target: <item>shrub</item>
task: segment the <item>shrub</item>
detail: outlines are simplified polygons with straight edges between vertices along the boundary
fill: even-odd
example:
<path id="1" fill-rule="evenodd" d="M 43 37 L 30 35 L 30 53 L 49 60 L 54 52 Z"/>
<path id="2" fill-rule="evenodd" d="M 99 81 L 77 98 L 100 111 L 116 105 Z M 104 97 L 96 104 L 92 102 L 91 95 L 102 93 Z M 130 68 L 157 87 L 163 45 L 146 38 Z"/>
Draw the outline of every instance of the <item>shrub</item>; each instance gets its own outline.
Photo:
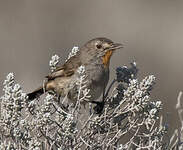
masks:
<path id="1" fill-rule="evenodd" d="M 162 149 L 181 148 L 182 142 L 182 129 L 176 130 L 169 141 L 164 141 L 164 136 L 167 132 L 167 125 L 162 123 L 162 117 L 159 116 L 159 113 L 162 108 L 162 102 L 159 100 L 152 100 L 150 96 L 152 88 L 155 83 L 155 78 L 153 74 L 146 77 L 141 81 L 137 78 L 138 69 L 135 62 L 132 62 L 129 67 L 125 66 L 119 67 L 116 70 L 116 76 L 113 80 L 104 94 L 101 103 L 91 104 L 88 100 L 90 96 L 89 93 L 90 89 L 85 88 L 86 78 L 84 65 L 78 69 L 80 76 L 76 82 L 78 86 L 78 95 L 76 104 L 67 103 L 67 99 L 65 98 L 60 102 L 55 93 L 46 93 L 45 98 L 39 98 L 30 102 L 27 101 L 28 97 L 23 91 L 21 87 L 15 80 L 13 73 L 8 74 L 3 84 L 4 86 L 3 90 L 4 94 L 1 98 L 0 134 L 0 149 L 4 150 L 17 149 L 27 150 L 56 149 L 60 150 L 81 149 L 115 149 L 119 150 L 132 149 Z M 53 72 L 59 61 L 59 57 L 55 54 L 50 61 L 50 68 Z M 182 119 L 181 114 L 182 110 L 179 95 L 177 107 L 182 124 Z M 72 57 L 79 50 L 75 47 L 73 51 L 68 57 Z M 81 105 L 82 101 L 86 103 L 86 105 Z"/>

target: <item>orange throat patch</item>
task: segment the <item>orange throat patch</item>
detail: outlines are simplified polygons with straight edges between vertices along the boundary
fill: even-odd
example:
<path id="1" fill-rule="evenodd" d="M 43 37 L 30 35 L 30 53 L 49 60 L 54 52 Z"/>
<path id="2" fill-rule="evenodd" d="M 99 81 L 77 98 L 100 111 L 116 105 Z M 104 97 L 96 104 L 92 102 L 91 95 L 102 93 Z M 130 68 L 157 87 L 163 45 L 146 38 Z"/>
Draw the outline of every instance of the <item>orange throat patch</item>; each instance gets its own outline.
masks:
<path id="1" fill-rule="evenodd" d="M 102 58 L 102 61 L 105 67 L 108 67 L 109 65 L 110 59 L 112 55 L 113 51 L 112 50 L 108 50 Z"/>

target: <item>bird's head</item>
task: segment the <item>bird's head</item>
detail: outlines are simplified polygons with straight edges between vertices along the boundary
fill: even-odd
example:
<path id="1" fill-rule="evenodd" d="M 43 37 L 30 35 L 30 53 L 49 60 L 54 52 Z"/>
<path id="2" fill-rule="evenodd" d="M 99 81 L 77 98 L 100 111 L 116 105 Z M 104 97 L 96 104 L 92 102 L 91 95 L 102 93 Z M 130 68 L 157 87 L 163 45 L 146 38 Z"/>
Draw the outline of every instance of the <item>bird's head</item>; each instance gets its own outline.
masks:
<path id="1" fill-rule="evenodd" d="M 118 49 L 123 48 L 123 45 L 119 43 L 115 43 L 109 39 L 103 37 L 101 38 L 96 38 L 89 41 L 83 46 L 82 50 L 86 55 L 89 59 L 94 59 L 98 58 L 102 60 L 104 64 L 104 65 L 108 65 L 111 57 L 114 51 Z"/>

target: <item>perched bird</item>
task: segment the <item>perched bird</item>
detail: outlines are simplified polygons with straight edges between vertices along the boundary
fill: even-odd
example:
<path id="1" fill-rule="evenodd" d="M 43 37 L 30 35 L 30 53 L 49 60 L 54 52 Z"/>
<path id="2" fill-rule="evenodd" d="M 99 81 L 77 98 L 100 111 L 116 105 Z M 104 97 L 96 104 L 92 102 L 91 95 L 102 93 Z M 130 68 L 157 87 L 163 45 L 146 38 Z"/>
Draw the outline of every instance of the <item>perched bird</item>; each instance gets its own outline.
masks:
<path id="1" fill-rule="evenodd" d="M 109 39 L 102 37 L 100 38 L 96 38 L 89 41 L 85 44 L 80 49 L 75 56 L 71 57 L 66 63 L 62 65 L 57 67 L 55 71 L 51 73 L 47 76 L 45 77 L 48 79 L 44 86 L 45 91 L 52 91 L 56 92 L 56 94 L 62 97 L 63 97 L 67 96 L 69 100 L 73 101 L 71 102 L 76 102 L 77 98 L 77 92 L 75 86 L 73 82 L 78 76 L 77 70 L 82 64 L 85 68 L 85 71 L 87 83 L 87 88 L 90 89 L 90 101 L 94 101 L 98 99 L 104 91 L 108 83 L 109 79 L 109 69 L 110 59 L 114 51 L 123 47 L 123 45 L 118 43 L 115 43 Z M 40 87 L 34 91 L 28 94 L 29 100 L 32 100 L 38 97 L 44 93 L 43 86 Z"/>

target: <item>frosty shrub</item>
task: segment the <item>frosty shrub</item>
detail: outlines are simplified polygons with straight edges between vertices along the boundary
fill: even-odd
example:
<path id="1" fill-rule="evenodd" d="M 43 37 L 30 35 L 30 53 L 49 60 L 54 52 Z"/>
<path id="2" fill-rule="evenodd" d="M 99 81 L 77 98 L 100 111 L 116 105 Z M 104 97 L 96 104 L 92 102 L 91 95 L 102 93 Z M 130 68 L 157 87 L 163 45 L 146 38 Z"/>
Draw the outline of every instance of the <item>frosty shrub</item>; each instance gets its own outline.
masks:
<path id="1" fill-rule="evenodd" d="M 60 100 L 55 93 L 45 93 L 45 96 L 34 100 L 35 101 L 27 101 L 28 97 L 19 84 L 15 80 L 13 73 L 8 74 L 3 84 L 4 86 L 3 90 L 4 94 L 1 98 L 0 134 L 0 149 L 4 150 L 69 150 L 80 149 L 103 150 L 107 149 L 112 150 L 143 149 L 155 150 L 159 149 L 181 148 L 183 138 L 182 133 L 182 128 L 176 130 L 169 141 L 164 141 L 164 136 L 167 132 L 167 126 L 162 123 L 162 117 L 158 116 L 162 108 L 162 103 L 160 100 L 152 99 L 150 95 L 155 83 L 155 77 L 152 75 L 147 76 L 141 82 L 137 77 L 138 70 L 135 62 L 132 62 L 129 67 L 125 66 L 116 68 L 116 76 L 111 83 L 101 99 L 100 102 L 92 103 L 88 102 L 90 96 L 89 94 L 90 90 L 85 87 L 86 81 L 85 66 L 79 67 L 78 72 L 80 74 L 79 78 L 75 81 L 78 86 L 78 95 L 76 104 L 69 103 L 66 97 Z M 53 55 L 49 63 L 51 73 L 55 68 L 59 61 L 59 56 Z M 180 116 L 182 127 L 183 123 L 181 115 L 182 109 L 179 96 L 177 107 Z M 79 49 L 75 46 L 69 56 L 70 59 Z"/>

